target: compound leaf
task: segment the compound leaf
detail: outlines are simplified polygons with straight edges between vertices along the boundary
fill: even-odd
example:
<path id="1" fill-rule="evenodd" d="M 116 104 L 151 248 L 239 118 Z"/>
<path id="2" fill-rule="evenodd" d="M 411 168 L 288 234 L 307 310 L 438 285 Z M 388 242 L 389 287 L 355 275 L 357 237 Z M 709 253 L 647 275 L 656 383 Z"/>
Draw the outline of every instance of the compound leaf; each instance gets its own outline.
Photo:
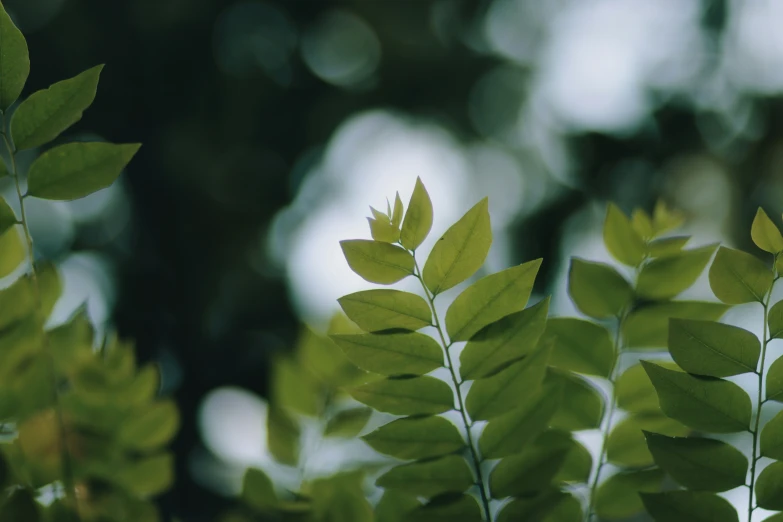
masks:
<path id="1" fill-rule="evenodd" d="M 410 250 L 416 250 L 427 237 L 431 229 L 433 221 L 433 209 L 430 197 L 420 178 L 417 179 L 402 225 L 400 236 L 400 241 L 403 246 Z"/>
<path id="2" fill-rule="evenodd" d="M 405 250 L 397 246 L 385 242 L 369 240 L 343 240 L 340 244 L 349 266 L 353 271 L 368 282 L 380 284 L 393 284 L 412 274 L 414 267 L 414 258 Z"/>
<path id="3" fill-rule="evenodd" d="M 671 301 L 660 303 L 652 303 L 639 308 L 630 313 L 624 322 L 622 330 L 627 348 L 658 348 L 667 346 L 669 319 L 674 318 L 706 320 L 718 321 L 730 307 L 721 303 L 694 301 Z"/>
<path id="4" fill-rule="evenodd" d="M 563 397 L 568 397 L 568 400 L 563 401 L 550 422 L 551 427 L 572 431 L 597 428 L 600 426 L 603 410 L 603 399 L 596 389 L 584 379 L 572 373 L 549 368 L 544 383 L 563 388 Z"/>
<path id="5" fill-rule="evenodd" d="M 615 352 L 610 333 L 606 328 L 586 320 L 574 318 L 554 318 L 548 320 L 541 342 L 552 342 L 554 346 L 550 362 L 551 366 L 586 374 L 607 377 L 610 373 L 614 364 Z"/>
<path id="6" fill-rule="evenodd" d="M 372 332 L 394 329 L 417 330 L 431 325 L 432 318 L 429 306 L 423 298 L 415 294 L 391 289 L 375 289 L 349 294 L 338 299 L 339 304 L 347 316 L 365 331 Z"/>
<path id="7" fill-rule="evenodd" d="M 752 224 L 751 231 L 751 237 L 754 243 L 761 249 L 772 254 L 776 254 L 783 251 L 783 237 L 779 229 L 768 216 L 762 208 L 758 208 L 757 212 Z"/>
<path id="8" fill-rule="evenodd" d="M 693 285 L 708 263 L 717 245 L 708 245 L 708 246 L 687 250 L 653 259 L 643 266 L 638 277 L 636 289 L 639 296 L 653 300 L 666 300 L 674 297 Z"/>
<path id="9" fill-rule="evenodd" d="M 332 436 L 350 438 L 354 437 L 360 433 L 367 423 L 372 413 L 372 409 L 364 407 L 358 407 L 341 411 L 329 420 L 324 430 L 324 436 L 328 437 Z"/>
<path id="10" fill-rule="evenodd" d="M 675 254 L 681 251 L 690 239 L 690 236 L 676 236 L 674 237 L 662 238 L 651 241 L 647 245 L 649 257 L 654 258 Z"/>
<path id="11" fill-rule="evenodd" d="M 421 375 L 443 366 L 443 352 L 440 346 L 432 337 L 416 332 L 395 332 L 342 335 L 331 335 L 331 339 L 340 347 L 351 362 L 368 371 L 384 375 Z"/>
<path id="12" fill-rule="evenodd" d="M 640 495 L 646 509 L 656 522 L 739 522 L 738 514 L 730 502 L 712 493 L 693 491 L 669 491 L 660 493 L 644 493 Z"/>
<path id="13" fill-rule="evenodd" d="M 759 507 L 766 509 L 779 511 L 783 510 L 783 462 L 777 461 L 769 465 L 759 474 L 756 484 L 756 499 Z"/>
<path id="14" fill-rule="evenodd" d="M 767 266 L 754 256 L 745 252 L 721 246 L 709 270 L 709 279 L 712 290 L 716 297 L 726 304 L 741 304 L 751 302 L 762 302 L 773 281 L 773 273 Z"/>
<path id="15" fill-rule="evenodd" d="M 644 507 L 640 494 L 660 491 L 665 474 L 661 469 L 650 469 L 649 470 L 631 471 L 617 473 L 601 484 L 596 494 L 596 512 L 600 517 L 608 519 L 621 519 L 630 517 L 642 511 Z"/>
<path id="16" fill-rule="evenodd" d="M 637 266 L 644 260 L 646 247 L 642 238 L 634 228 L 627 216 L 613 203 L 609 203 L 603 229 L 603 238 L 607 249 L 612 256 L 623 264 L 630 266 Z"/>
<path id="17" fill-rule="evenodd" d="M 568 281 L 569 295 L 578 309 L 587 316 L 599 319 L 618 317 L 631 303 L 633 299 L 633 291 L 628 281 L 611 266 L 603 263 L 589 262 L 579 258 L 573 258 L 570 267 Z"/>
<path id="18" fill-rule="evenodd" d="M 357 400 L 377 410 L 398 415 L 438 414 L 453 409 L 454 405 L 453 393 L 450 387 L 444 382 L 433 377 L 425 376 L 400 379 L 386 379 L 372 382 L 349 390 L 350 394 Z"/>
<path id="19" fill-rule="evenodd" d="M 635 413 L 639 413 L 660 412 L 658 396 L 655 389 L 649 377 L 641 364 L 635 364 L 629 368 L 618 378 L 615 390 L 616 395 L 619 406 L 625 410 Z M 666 361 L 654 361 L 660 366 L 671 369 L 677 369 L 676 364 Z"/>
<path id="20" fill-rule="evenodd" d="M 362 437 L 376 451 L 402 459 L 421 459 L 438 456 L 454 452 L 465 447 L 465 441 L 452 423 L 442 417 L 430 416 L 428 417 L 412 417 L 395 420 Z"/>
<path id="21" fill-rule="evenodd" d="M 642 414 L 632 415 L 624 419 L 613 428 L 607 440 L 607 457 L 610 462 L 628 467 L 647 467 L 653 465 L 654 459 L 648 448 L 644 435 L 643 430 L 653 430 L 657 433 L 661 433 L 672 436 L 683 436 L 688 434 L 690 430 L 682 424 L 659 413 Z"/>
<path id="22" fill-rule="evenodd" d="M 690 373 L 715 377 L 726 377 L 756 371 L 761 349 L 760 343 L 756 336 L 747 330 L 734 326 L 709 321 L 678 319 L 671 319 L 669 330 L 669 350 L 674 360 L 681 368 Z"/>
<path id="23" fill-rule="evenodd" d="M 376 485 L 384 488 L 395 489 L 414 494 L 418 496 L 431 497 L 450 492 L 463 492 L 473 485 L 473 475 L 467 463 L 462 457 L 455 455 L 448 455 L 437 459 L 400 465 L 393 468 L 377 479 Z"/>
<path id="24" fill-rule="evenodd" d="M 779 301 L 772 306 L 768 314 L 768 322 L 770 339 L 783 338 L 783 301 Z"/>
<path id="25" fill-rule="evenodd" d="M 502 459 L 492 471 L 489 477 L 489 483 L 492 496 L 499 499 L 514 496 L 520 497 L 529 496 L 549 488 L 565 461 L 574 444 L 570 438 L 563 438 L 559 437 L 550 439 L 540 438 L 522 452 Z"/>

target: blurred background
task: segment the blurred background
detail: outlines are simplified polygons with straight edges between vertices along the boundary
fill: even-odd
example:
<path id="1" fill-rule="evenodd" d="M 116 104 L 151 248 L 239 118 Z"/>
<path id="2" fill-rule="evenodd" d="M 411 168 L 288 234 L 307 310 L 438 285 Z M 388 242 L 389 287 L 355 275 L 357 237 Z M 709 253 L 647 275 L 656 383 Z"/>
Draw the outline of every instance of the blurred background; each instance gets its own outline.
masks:
<path id="1" fill-rule="evenodd" d="M 759 204 L 777 221 L 783 206 L 783 2 L 770 0 L 123 0 L 3 0 L 29 41 L 32 66 L 26 94 L 105 62 L 96 102 L 67 138 L 89 132 L 109 141 L 145 144 L 117 184 L 90 197 L 71 203 L 30 200 L 30 219 L 39 255 L 57 259 L 66 275 L 67 308 L 86 301 L 93 321 L 136 340 L 141 361 L 156 360 L 162 368 L 164 392 L 175 397 L 183 411 L 183 427 L 176 441 L 178 483 L 160 502 L 166 514 L 187 522 L 211 520 L 231 502 L 245 466 L 265 463 L 264 428 L 270 357 L 292 349 L 303 322 L 321 331 L 337 308 L 336 297 L 370 286 L 347 268 L 338 245 L 339 239 L 368 237 L 369 204 L 381 209 L 397 190 L 406 204 L 419 175 L 434 199 L 436 236 L 484 195 L 489 196 L 495 240 L 486 267 L 487 272 L 543 256 L 537 295 L 553 294 L 554 315 L 574 314 L 563 282 L 569 255 L 608 259 L 599 239 L 606 201 L 613 200 L 628 212 L 637 205 L 650 210 L 659 197 L 688 215 L 687 233 L 753 251 L 748 229 Z"/>

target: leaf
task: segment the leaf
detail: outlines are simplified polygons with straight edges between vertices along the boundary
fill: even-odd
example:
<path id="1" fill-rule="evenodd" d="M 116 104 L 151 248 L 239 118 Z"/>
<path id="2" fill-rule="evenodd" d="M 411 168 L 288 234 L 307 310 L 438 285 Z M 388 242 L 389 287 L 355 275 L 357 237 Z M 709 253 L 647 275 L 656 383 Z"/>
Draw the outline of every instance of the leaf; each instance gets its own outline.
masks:
<path id="1" fill-rule="evenodd" d="M 421 418 L 405 418 L 396 420 L 383 426 L 371 433 L 362 437 L 372 448 L 381 453 L 401 459 L 422 459 L 452 453 L 465 447 L 465 441 L 452 423 L 441 417 L 423 417 Z"/>
<path id="2" fill-rule="evenodd" d="M 718 379 L 692 376 L 683 372 L 669 370 L 647 361 L 641 361 L 658 394 L 661 408 L 665 414 L 696 430 L 719 433 L 728 433 L 745 431 L 749 428 L 751 416 L 751 402 L 746 392 L 736 384 Z"/>
<path id="3" fill-rule="evenodd" d="M 554 342 L 554 347 L 550 362 L 552 366 L 581 373 L 606 377 L 611 373 L 614 364 L 615 352 L 610 333 L 604 327 L 583 319 L 571 318 L 553 318 L 548 320 L 545 331 L 542 338 L 542 342 Z"/>
<path id="4" fill-rule="evenodd" d="M 493 418 L 486 426 L 479 440 L 479 448 L 483 457 L 489 459 L 501 458 L 521 451 L 544 430 L 560 405 L 562 395 L 562 390 L 554 386 L 546 386 L 534 396 L 529 398 L 524 398 L 522 403 L 503 415 Z"/>
<path id="5" fill-rule="evenodd" d="M 489 325 L 474 335 L 461 352 L 459 371 L 463 380 L 473 380 L 489 376 L 506 364 L 532 352 L 535 348 L 546 326 L 549 301 L 548 296 L 536 304 L 526 309 L 507 316 Z"/>
<path id="6" fill-rule="evenodd" d="M 437 459 L 400 465 L 393 468 L 377 479 L 376 485 L 384 488 L 395 489 L 414 494 L 418 496 L 431 497 L 450 492 L 463 492 L 472 486 L 474 481 L 472 473 L 467 463 L 462 457 L 455 455 L 449 455 Z"/>
<path id="7" fill-rule="evenodd" d="M 690 490 L 718 492 L 723 492 L 744 485 L 748 468 L 748 460 L 740 451 L 728 444 L 717 440 L 705 438 L 695 438 L 670 437 L 645 431 L 648 447 L 658 466 L 671 475 L 674 480 Z"/>
<path id="8" fill-rule="evenodd" d="M 367 374 L 349 361 L 343 352 L 331 339 L 316 334 L 307 328 L 304 328 L 297 345 L 297 361 L 300 366 L 316 377 L 320 381 L 332 387 L 339 387 L 353 385 L 367 381 Z M 313 386 L 318 383 L 310 383 L 309 386 Z M 308 375 L 302 371 L 303 376 Z"/>
<path id="9" fill-rule="evenodd" d="M 681 251 L 690 239 L 690 236 L 676 236 L 674 237 L 662 238 L 651 241 L 647 246 L 648 252 L 648 256 L 654 258 L 675 254 Z"/>
<path id="10" fill-rule="evenodd" d="M 558 482 L 585 483 L 588 481 L 592 468 L 593 460 L 591 454 L 584 445 L 572 439 L 571 442 L 571 448 L 568 453 L 564 462 L 554 480 Z M 547 440 L 554 433 L 564 433 L 551 429 L 542 433 L 541 438 Z"/>
<path id="11" fill-rule="evenodd" d="M 712 290 L 716 297 L 726 304 L 740 304 L 757 301 L 762 303 L 773 282 L 773 272 L 753 255 L 737 250 L 731 249 L 721 246 L 709 270 L 709 279 Z"/>
<path id="12" fill-rule="evenodd" d="M 51 315 L 52 310 L 62 294 L 63 287 L 63 283 L 57 268 L 52 262 L 40 261 L 35 263 L 35 270 L 41 296 L 41 310 L 44 317 L 47 318 Z"/>
<path id="13" fill-rule="evenodd" d="M 756 500 L 759 507 L 766 509 L 779 511 L 783 510 L 783 462 L 776 461 L 772 463 L 761 471 L 756 482 Z"/>
<path id="14" fill-rule="evenodd" d="M 770 339 L 783 338 L 783 301 L 779 301 L 772 306 L 768 314 L 768 322 Z"/>
<path id="15" fill-rule="evenodd" d="M 395 198 L 394 209 L 391 215 L 391 222 L 393 226 L 397 229 L 399 229 L 402 221 L 404 212 L 403 208 L 403 204 L 399 195 L 399 192 L 397 192 Z"/>
<path id="16" fill-rule="evenodd" d="M 672 301 L 668 302 L 650 304 L 639 308 L 630 313 L 624 322 L 622 330 L 627 348 L 658 348 L 667 346 L 668 336 L 669 319 L 674 318 L 708 320 L 716 321 L 722 317 L 729 307 L 720 303 L 693 301 Z"/>
<path id="17" fill-rule="evenodd" d="M 417 179 L 402 225 L 400 237 L 400 241 L 403 246 L 410 250 L 416 250 L 426 238 L 431 230 L 433 219 L 433 208 L 429 195 L 420 178 Z"/>
<path id="18" fill-rule="evenodd" d="M 347 316 L 365 331 L 374 332 L 391 329 L 417 330 L 432 324 L 432 316 L 428 303 L 421 297 L 412 293 L 389 289 L 374 289 L 350 294 L 337 299 L 340 305 Z"/>
<path id="19" fill-rule="evenodd" d="M 362 431 L 367 423 L 372 413 L 371 408 L 360 407 L 340 411 L 329 420 L 324 430 L 324 437 L 334 436 L 348 438 L 352 438 Z"/>
<path id="20" fill-rule="evenodd" d="M 726 377 L 756 371 L 761 350 L 759 341 L 754 334 L 742 328 L 710 321 L 671 319 L 669 330 L 669 350 L 676 363 L 685 371 L 694 374 L 716 377 Z"/>
<path id="21" fill-rule="evenodd" d="M 633 210 L 631 217 L 631 223 L 633 228 L 639 236 L 646 240 L 651 238 L 654 234 L 652 219 L 644 210 L 638 208 Z"/>
<path id="22" fill-rule="evenodd" d="M 502 459 L 491 472 L 489 478 L 490 490 L 493 498 L 502 499 L 506 497 L 521 497 L 530 496 L 550 488 L 555 477 L 564 463 L 573 445 L 573 441 L 568 437 L 557 437 L 549 439 L 540 438 L 520 453 Z"/>
<path id="23" fill-rule="evenodd" d="M 761 455 L 767 457 L 777 460 L 783 460 L 783 412 L 779 412 L 775 417 L 768 421 L 761 432 L 760 439 L 760 445 Z"/>
<path id="24" fill-rule="evenodd" d="M 21 234 L 17 227 L 13 227 L 0 234 L 0 278 L 6 277 L 19 267 L 26 259 L 26 247 Z"/>
<path id="25" fill-rule="evenodd" d="M 484 198 L 448 229 L 435 245 L 429 255 L 423 269 L 423 281 L 432 293 L 436 295 L 457 285 L 472 276 L 482 265 L 488 253 L 492 240 L 492 235 L 488 210 L 488 199 Z"/>
<path id="26" fill-rule="evenodd" d="M 486 326 L 509 315 L 525 308 L 532 290 L 536 275 L 542 260 L 538 259 L 487 276 L 477 281 L 462 292 L 449 307 L 445 318 L 447 331 L 451 341 L 466 341 Z"/>
<path id="27" fill-rule="evenodd" d="M 0 47 L 2 51 L 0 55 L 0 102 L 0 111 L 5 111 L 16 101 L 23 89 L 29 73 L 30 64 L 28 50 L 24 36 L 14 24 L 2 5 L 0 3 Z"/>
<path id="28" fill-rule="evenodd" d="M 367 218 L 370 228 L 373 240 L 388 243 L 394 243 L 398 241 L 400 233 L 399 229 L 391 224 L 388 220 L 388 218 L 378 219 Z"/>
<path id="29" fill-rule="evenodd" d="M 638 266 L 644 258 L 646 248 L 643 240 L 640 236 L 634 229 L 630 221 L 624 213 L 613 203 L 609 203 L 603 229 L 603 238 L 607 249 L 612 256 L 623 264 L 630 266 Z"/>
<path id="30" fill-rule="evenodd" d="M 772 254 L 776 254 L 783 251 L 783 237 L 779 229 L 768 216 L 762 208 L 758 208 L 757 212 L 752 224 L 751 231 L 751 237 L 754 243 L 761 249 Z"/>
<path id="31" fill-rule="evenodd" d="M 623 409 L 630 412 L 639 413 L 660 412 L 660 408 L 657 394 L 653 385 L 649 377 L 641 364 L 635 364 L 626 370 L 618 379 L 616 385 L 615 392 L 619 406 Z M 665 361 L 655 361 L 656 364 L 665 368 L 674 369 L 678 368 L 675 364 Z"/>
<path id="32" fill-rule="evenodd" d="M 0 179 L 10 175 L 10 173 L 2 157 L 0 157 Z"/>
<path id="33" fill-rule="evenodd" d="M 81 73 L 75 77 L 54 84 L 48 88 L 34 93 L 21 103 L 14 113 L 11 122 L 11 132 L 17 151 L 37 147 L 53 140 L 69 127 L 80 120 L 84 110 L 90 106 L 95 98 L 99 77 L 104 65 L 98 65 Z"/>
<path id="34" fill-rule="evenodd" d="M 639 493 L 650 493 L 660 491 L 665 474 L 661 469 L 651 469 L 646 470 L 621 472 L 614 475 L 600 485 L 596 493 L 595 508 L 596 513 L 602 518 L 614 520 L 628 518 L 644 510 L 644 506 Z"/>
<path id="35" fill-rule="evenodd" d="M 375 522 L 407 522 L 409 513 L 415 509 L 421 506 L 415 494 L 410 494 L 404 493 L 398 490 L 390 489 L 384 491 L 380 500 L 375 507 Z"/>
<path id="36" fill-rule="evenodd" d="M 783 358 L 779 358 L 773 362 L 768 371 L 766 379 L 766 399 L 779 402 L 783 402 Z"/>
<path id="37" fill-rule="evenodd" d="M 277 356 L 272 359 L 270 400 L 275 406 L 311 416 L 318 416 L 323 407 L 322 388 L 312 375 L 293 359 L 286 356 Z"/>
<path id="38" fill-rule="evenodd" d="M 408 252 L 401 248 L 384 242 L 367 240 L 345 240 L 340 242 L 344 255 L 351 269 L 366 281 L 379 284 L 393 284 L 412 274 L 414 267 L 414 259 Z"/>
<path id="39" fill-rule="evenodd" d="M 4 233 L 19 222 L 13 210 L 9 205 L 4 198 L 0 197 L 0 235 Z"/>
<path id="40" fill-rule="evenodd" d="M 711 493 L 688 491 L 668 491 L 661 493 L 644 493 L 640 495 L 646 509 L 656 522 L 739 522 L 738 515 L 732 504 L 725 499 Z"/>
<path id="41" fill-rule="evenodd" d="M 248 468 L 243 478 L 241 494 L 242 501 L 252 508 L 258 511 L 268 511 L 275 508 L 279 502 L 277 497 L 271 480 L 261 469 L 255 468 Z"/>
<path id="42" fill-rule="evenodd" d="M 478 522 L 482 520 L 482 512 L 475 498 L 469 495 L 449 493 L 434 498 L 425 505 L 413 510 L 406 519 L 412 522 Z"/>
<path id="43" fill-rule="evenodd" d="M 143 458 L 124 468 L 119 470 L 116 475 L 115 480 L 132 493 L 139 496 L 151 496 L 160 494 L 170 488 L 174 479 L 174 457 L 169 452 Z"/>
<path id="44" fill-rule="evenodd" d="M 36 159 L 31 166 L 28 173 L 28 195 L 40 198 L 54 200 L 72 200 L 81 198 L 111 185 L 116 179 L 141 146 L 140 144 L 117 144 L 98 142 L 76 142 L 58 146 L 48 150 Z"/>
<path id="45" fill-rule="evenodd" d="M 682 424 L 659 413 L 655 414 L 632 415 L 624 419 L 612 429 L 607 441 L 607 457 L 610 462 L 628 467 L 647 467 L 654 464 L 653 456 L 648 449 L 643 430 L 653 431 L 672 436 L 685 436 L 691 431 Z"/>
<path id="46" fill-rule="evenodd" d="M 534 497 L 514 499 L 509 503 L 502 507 L 497 516 L 497 522 L 578 522 L 582 520 L 582 511 L 580 503 L 573 496 L 555 489 L 551 489 Z"/>
<path id="47" fill-rule="evenodd" d="M 680 211 L 671 211 L 662 200 L 658 200 L 654 208 L 653 215 L 653 226 L 657 235 L 680 227 L 683 223 L 685 219 L 684 215 Z"/>
<path id="48" fill-rule="evenodd" d="M 443 351 L 438 343 L 432 338 L 421 333 L 396 331 L 385 333 L 346 335 L 331 335 L 332 340 L 340 347 L 351 362 L 368 371 L 384 375 L 421 375 L 443 366 Z"/>
<path id="49" fill-rule="evenodd" d="M 643 265 L 637 281 L 636 289 L 639 296 L 653 300 L 666 300 L 674 297 L 693 285 L 708 263 L 717 245 L 709 245 L 707 246 L 683 251 L 666 256 L 656 258 Z"/>
<path id="50" fill-rule="evenodd" d="M 4 497 L 0 506 L 0 522 L 39 522 L 43 520 L 41 516 L 40 505 L 36 502 L 32 492 L 28 489 L 14 488 Z M 0 16 L 5 14 L 0 3 Z M 4 36 L 0 31 L 0 39 Z M 2 23 L 2 19 L 0 19 L 0 24 Z M 0 69 L 1 74 L 3 69 Z M 1 31 L 2 25 L 0 25 Z"/>
<path id="51" fill-rule="evenodd" d="M 426 376 L 402 379 L 386 379 L 369 383 L 349 390 L 350 394 L 357 400 L 377 410 L 398 415 L 438 414 L 453 409 L 454 405 L 453 392 L 447 384 L 433 377 Z"/>
<path id="52" fill-rule="evenodd" d="M 297 465 L 299 458 L 299 449 L 300 429 L 295 420 L 281 409 L 270 404 L 267 416 L 267 444 L 271 455 L 280 463 L 292 466 Z"/>
<path id="53" fill-rule="evenodd" d="M 311 499 L 312 513 L 307 515 L 307 518 L 319 521 L 340 522 L 372 522 L 373 518 L 372 508 L 363 493 L 362 484 L 364 476 L 361 471 L 350 471 L 336 474 L 325 478 L 316 480 L 312 483 L 311 492 Z"/>
<path id="54" fill-rule="evenodd" d="M 564 397 L 568 397 L 568 401 L 563 401 L 550 422 L 551 427 L 572 431 L 596 428 L 600 426 L 603 413 L 603 397 L 586 381 L 577 375 L 549 368 L 544 383 L 562 388 Z"/>
<path id="55" fill-rule="evenodd" d="M 537 393 L 544 378 L 551 349 L 551 345 L 547 343 L 541 343 L 534 352 L 523 359 L 512 364 L 495 375 L 474 382 L 467 396 L 465 403 L 466 410 L 473 420 L 487 420 L 508 412 L 509 404 L 515 404 L 521 401 L 526 401 Z"/>
<path id="56" fill-rule="evenodd" d="M 179 429 L 180 417 L 176 405 L 171 401 L 159 401 L 149 405 L 144 409 L 127 418 L 120 428 L 117 441 L 125 447 L 143 451 L 159 448 L 171 440 Z"/>
<path id="57" fill-rule="evenodd" d="M 578 309 L 585 315 L 599 319 L 618 317 L 631 303 L 633 299 L 633 290 L 625 278 L 609 265 L 602 263 L 589 262 L 579 258 L 572 258 L 568 278 L 568 290 L 571 298 Z"/>

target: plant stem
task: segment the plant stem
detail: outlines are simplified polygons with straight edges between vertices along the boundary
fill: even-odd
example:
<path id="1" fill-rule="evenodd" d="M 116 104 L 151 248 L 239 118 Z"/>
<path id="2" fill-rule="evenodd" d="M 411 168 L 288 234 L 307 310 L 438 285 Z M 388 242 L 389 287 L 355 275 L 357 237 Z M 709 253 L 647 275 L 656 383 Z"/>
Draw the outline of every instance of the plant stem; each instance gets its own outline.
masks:
<path id="1" fill-rule="evenodd" d="M 449 350 L 452 344 L 447 342 L 434 303 L 434 296 L 430 294 L 429 290 L 423 280 L 421 275 L 421 271 L 415 258 L 415 252 L 409 252 L 414 256 L 414 260 L 416 271 L 415 275 L 420 282 L 427 298 L 434 320 L 434 325 L 439 335 L 445 355 L 447 363 L 447 367 L 450 373 L 455 389 L 458 405 L 457 410 L 460 414 L 466 431 L 467 444 L 473 461 L 473 466 L 479 488 L 485 519 L 488 522 L 492 522 L 492 518 L 488 491 L 481 470 L 481 459 L 474 443 L 471 431 L 472 424 L 467 416 L 460 387 L 461 383 L 455 372 Z"/>
<path id="2" fill-rule="evenodd" d="M 63 480 L 66 495 L 72 505 L 77 521 L 81 521 L 78 504 L 78 499 L 71 458 L 68 445 L 68 437 L 59 397 L 58 379 L 53 355 L 48 350 L 48 337 L 44 334 L 42 344 L 42 352 L 48 355 L 49 371 L 53 386 L 53 395 L 52 400 L 60 439 Z M 29 276 L 33 284 L 37 312 L 42 312 L 42 302 L 40 286 L 35 269 L 34 260 L 33 242 L 29 229 L 25 205 L 16 164 L 16 150 L 10 140 L 6 131 L 7 125 L 6 116 L 3 112 L 0 133 L 10 158 L 10 172 L 13 178 L 20 207 L 21 223 L 25 235 L 29 265 Z M 42 328 L 46 318 L 41 316 Z"/>

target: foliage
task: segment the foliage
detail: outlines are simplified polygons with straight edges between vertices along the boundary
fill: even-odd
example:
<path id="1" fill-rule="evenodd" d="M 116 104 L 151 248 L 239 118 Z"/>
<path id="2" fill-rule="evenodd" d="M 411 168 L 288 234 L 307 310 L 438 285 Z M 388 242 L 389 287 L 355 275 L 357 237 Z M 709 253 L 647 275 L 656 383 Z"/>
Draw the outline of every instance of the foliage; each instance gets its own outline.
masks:
<path id="1" fill-rule="evenodd" d="M 164 449 L 179 427 L 178 411 L 171 401 L 156 399 L 160 379 L 155 366 L 137 368 L 133 347 L 111 335 L 98 339 L 83 307 L 64 324 L 52 325 L 49 318 L 63 287 L 57 267 L 45 261 L 33 262 L 33 245 L 24 208 L 27 197 L 61 200 L 80 198 L 111 184 L 138 148 L 138 144 L 71 143 L 50 148 L 34 160 L 27 173 L 27 191 L 22 192 L 23 176 L 17 169 L 16 152 L 48 144 L 79 119 L 94 98 L 101 66 L 35 93 L 13 108 L 25 85 L 30 66 L 25 40 L 0 4 L 0 92 L 1 134 L 7 156 L 0 164 L 0 176 L 11 176 L 16 190 L 16 202 L 0 198 L 0 394 L 0 425 L 4 434 L 0 450 L 0 485 L 3 489 L 0 520 L 26 521 L 70 521 L 155 522 L 160 518 L 149 498 L 166 490 L 173 480 L 173 456 Z"/>
<path id="2" fill-rule="evenodd" d="M 780 401 L 782 358 L 766 365 L 769 343 L 780 336 L 782 303 L 770 304 L 774 285 L 780 276 L 783 235 L 763 210 L 759 209 L 752 224 L 751 235 L 753 242 L 762 250 L 773 255 L 770 266 L 748 253 L 724 247 L 720 248 L 709 270 L 709 281 L 714 294 L 727 305 L 758 303 L 762 306 L 763 332 L 761 340 L 745 329 L 710 321 L 670 320 L 669 349 L 674 360 L 684 372 L 663 368 L 651 362 L 645 362 L 645 369 L 656 389 L 662 409 L 666 415 L 700 432 L 720 434 L 750 432 L 752 448 L 749 458 L 729 443 L 707 437 L 668 437 L 653 430 L 645 432 L 647 444 L 657 464 L 682 486 L 683 490 L 643 495 L 645 507 L 657 521 L 684 521 L 698 518 L 718 522 L 735 522 L 740 519 L 734 506 L 715 494 L 745 485 L 748 489 L 747 519 L 751 520 L 757 508 L 783 512 L 783 453 L 780 449 L 783 438 L 783 414 L 779 413 L 766 423 L 762 423 L 763 406 Z M 754 373 L 758 379 L 755 402 L 741 387 L 723 378 Z M 783 515 L 777 514 L 765 520 L 779 520 Z M 773 461 L 762 469 L 761 464 Z"/>

